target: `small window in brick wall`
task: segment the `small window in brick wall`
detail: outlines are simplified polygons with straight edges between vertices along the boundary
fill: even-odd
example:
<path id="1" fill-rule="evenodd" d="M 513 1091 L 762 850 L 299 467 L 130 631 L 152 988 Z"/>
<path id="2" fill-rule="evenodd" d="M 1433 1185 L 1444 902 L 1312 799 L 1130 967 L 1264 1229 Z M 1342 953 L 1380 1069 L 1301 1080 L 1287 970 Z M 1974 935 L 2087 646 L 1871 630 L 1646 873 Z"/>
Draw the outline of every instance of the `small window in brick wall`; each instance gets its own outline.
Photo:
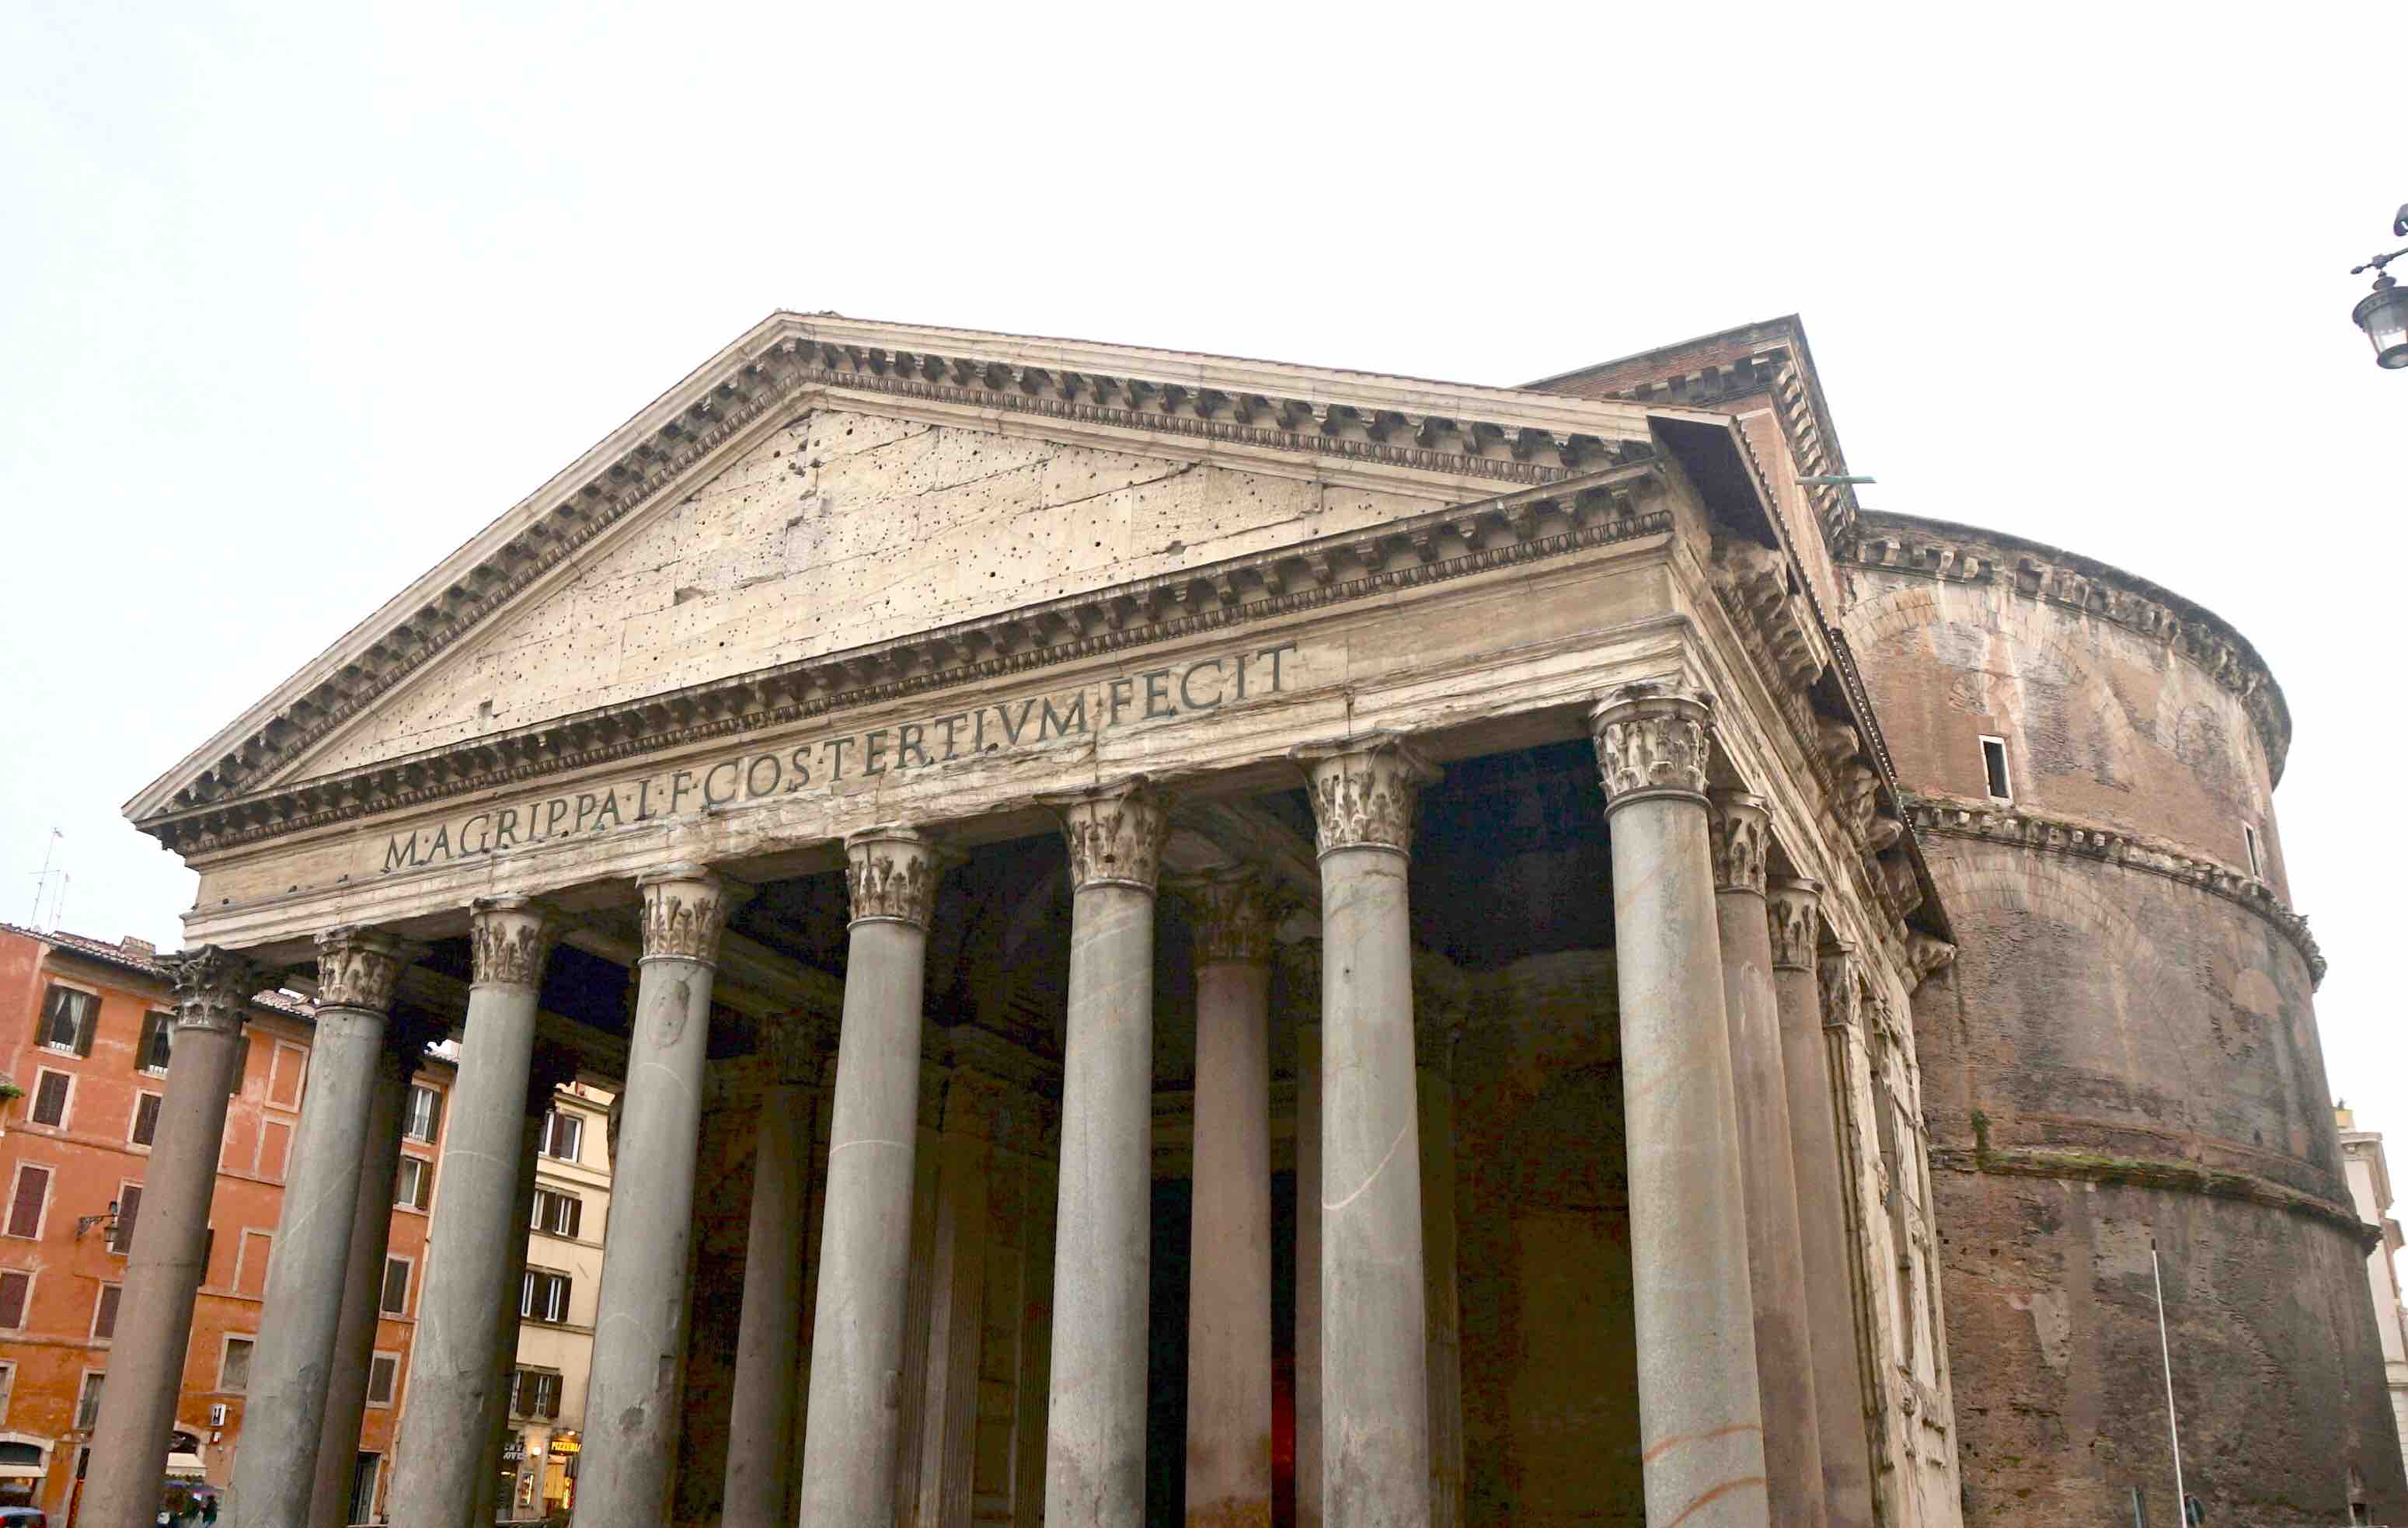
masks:
<path id="1" fill-rule="evenodd" d="M 2245 848 L 2251 875 L 2260 879 L 2264 878 L 2262 852 L 2258 836 L 2254 825 L 2244 821 L 2243 825 Z"/>
<path id="2" fill-rule="evenodd" d="M 2001 801 L 2012 800 L 2012 793 L 2005 740 L 2000 737 L 1985 735 L 1980 738 L 1987 793 L 1992 799 Z"/>

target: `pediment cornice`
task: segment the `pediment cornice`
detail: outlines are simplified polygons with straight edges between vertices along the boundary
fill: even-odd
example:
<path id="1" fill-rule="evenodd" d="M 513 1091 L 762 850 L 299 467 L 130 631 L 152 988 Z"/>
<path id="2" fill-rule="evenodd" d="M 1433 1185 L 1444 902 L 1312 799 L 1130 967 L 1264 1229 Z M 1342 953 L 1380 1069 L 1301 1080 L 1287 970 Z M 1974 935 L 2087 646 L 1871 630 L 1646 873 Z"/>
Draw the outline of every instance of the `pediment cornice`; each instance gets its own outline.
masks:
<path id="1" fill-rule="evenodd" d="M 1135 450 L 1179 444 L 1296 455 L 1307 472 L 1345 464 L 1437 477 L 1475 493 L 1544 487 L 1651 457 L 1650 409 L 1625 403 L 1133 348 L 780 312 L 748 333 L 495 521 L 127 804 L 126 814 L 143 826 L 257 793 L 619 521 L 724 459 L 727 448 L 771 414 L 807 406 L 814 394 L 958 408 L 1128 436 Z"/>
<path id="2" fill-rule="evenodd" d="M 1030 672 L 1064 663 L 1668 533 L 1672 526 L 1662 466 L 1644 461 L 1395 521 L 1388 525 L 1137 580 L 733 678 L 691 686 L 312 779 L 288 782 L 160 813 L 137 824 L 182 854 L 213 851 L 549 776 L 780 726 L 934 690 Z"/>

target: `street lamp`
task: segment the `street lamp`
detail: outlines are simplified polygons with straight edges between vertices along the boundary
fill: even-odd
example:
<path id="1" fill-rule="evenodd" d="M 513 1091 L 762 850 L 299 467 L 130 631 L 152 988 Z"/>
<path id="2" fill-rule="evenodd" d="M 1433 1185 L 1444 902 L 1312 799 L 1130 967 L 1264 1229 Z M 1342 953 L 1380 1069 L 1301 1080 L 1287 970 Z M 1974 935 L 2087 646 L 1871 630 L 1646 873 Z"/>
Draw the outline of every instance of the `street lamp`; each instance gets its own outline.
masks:
<path id="1" fill-rule="evenodd" d="M 2372 293 L 2359 300 L 2353 310 L 2353 321 L 2365 332 L 2375 350 L 2378 364 L 2387 369 L 2408 368 L 2408 295 L 2384 269 L 2391 261 L 2408 253 L 2408 247 L 2377 256 L 2351 270 L 2353 276 L 2372 269 L 2377 274 Z M 2408 236 L 2408 206 L 2401 207 L 2392 227 L 2394 236 Z"/>

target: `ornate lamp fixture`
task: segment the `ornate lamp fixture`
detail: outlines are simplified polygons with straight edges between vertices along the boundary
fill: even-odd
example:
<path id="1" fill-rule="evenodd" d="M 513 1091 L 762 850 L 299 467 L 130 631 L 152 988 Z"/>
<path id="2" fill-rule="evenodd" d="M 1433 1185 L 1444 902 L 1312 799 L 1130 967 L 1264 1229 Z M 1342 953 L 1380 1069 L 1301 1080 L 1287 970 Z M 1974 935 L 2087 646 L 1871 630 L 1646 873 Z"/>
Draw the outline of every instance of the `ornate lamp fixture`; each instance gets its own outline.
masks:
<path id="1" fill-rule="evenodd" d="M 2387 369 L 2408 368 L 2408 295 L 2384 269 L 2391 261 L 2408 253 L 2408 247 L 2377 256 L 2351 270 L 2353 275 L 2372 270 L 2377 273 L 2372 291 L 2358 301 L 2353 311 L 2353 321 L 2365 332 L 2375 350 L 2378 364 Z M 2403 206 L 2396 216 L 2392 230 L 2395 236 L 2408 236 L 2408 206 Z"/>

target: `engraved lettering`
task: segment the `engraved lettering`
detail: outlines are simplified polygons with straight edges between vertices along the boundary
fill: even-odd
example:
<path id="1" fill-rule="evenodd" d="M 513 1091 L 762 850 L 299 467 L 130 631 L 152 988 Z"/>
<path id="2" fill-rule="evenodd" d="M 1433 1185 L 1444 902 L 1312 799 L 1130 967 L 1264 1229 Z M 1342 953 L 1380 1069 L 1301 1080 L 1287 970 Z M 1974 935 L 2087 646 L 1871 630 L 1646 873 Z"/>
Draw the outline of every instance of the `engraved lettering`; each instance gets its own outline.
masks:
<path id="1" fill-rule="evenodd" d="M 387 872 L 399 867 L 417 864 L 418 836 L 413 830 L 406 842 L 396 836 L 389 838 L 383 868 Z"/>
<path id="2" fill-rule="evenodd" d="M 1121 712 L 1132 697 L 1133 680 L 1125 677 L 1111 680 L 1108 686 L 1109 714 L 1107 726 L 1118 726 L 1120 720 Z"/>
<path id="3" fill-rule="evenodd" d="M 931 762 L 921 741 L 924 729 L 923 724 L 904 723 L 897 726 L 896 764 L 897 769 L 910 765 L 916 754 L 919 765 L 925 766 Z"/>
<path id="4" fill-rule="evenodd" d="M 1246 696 L 1247 691 L 1246 678 L 1249 654 L 1240 653 L 1236 656 L 1236 698 L 1242 700 Z"/>
<path id="5" fill-rule="evenodd" d="M 1148 720 L 1175 716 L 1175 708 L 1168 704 L 1168 678 L 1171 671 L 1167 668 L 1142 673 L 1145 707 L 1143 717 Z M 1157 710 L 1157 700 L 1162 704 Z"/>
<path id="6" fill-rule="evenodd" d="M 481 812 L 473 815 L 463 823 L 458 847 L 462 854 L 481 854 L 492 849 L 491 814 Z M 472 846 L 470 840 L 478 823 L 488 823 L 487 831 Z"/>
<path id="7" fill-rule="evenodd" d="M 671 816 L 680 810 L 682 795 L 695 789 L 695 783 L 691 771 L 680 769 L 673 775 L 671 784 L 672 797 L 668 811 Z"/>
<path id="8" fill-rule="evenodd" d="M 1048 735 L 1067 735 L 1073 732 L 1083 733 L 1087 731 L 1085 707 L 1086 693 L 1082 690 L 1078 693 L 1068 709 L 1057 716 L 1052 696 L 1044 700 L 1037 741 L 1043 742 Z"/>
<path id="9" fill-rule="evenodd" d="M 810 745 L 807 744 L 796 747 L 788 761 L 794 772 L 794 778 L 785 788 L 789 793 L 802 789 L 810 783 L 810 774 L 808 759 Z"/>
<path id="10" fill-rule="evenodd" d="M 497 819 L 496 848 L 510 847 L 518 840 L 518 810 L 514 807 L 500 808 Z"/>
<path id="11" fill-rule="evenodd" d="M 863 773 L 867 776 L 882 775 L 887 771 L 885 757 L 887 733 L 885 729 L 876 729 L 866 735 L 863 742 L 864 751 Z"/>
<path id="12" fill-rule="evenodd" d="M 702 789 L 705 809 L 736 800 L 740 765 L 737 760 L 727 760 L 712 765 L 705 773 L 702 779 Z M 723 769 L 728 772 L 731 779 L 724 795 L 715 793 L 712 782 Z"/>
<path id="13" fill-rule="evenodd" d="M 1019 742 L 1022 730 L 1036 704 L 1034 698 L 1022 702 L 1020 715 L 1016 722 L 1010 715 L 1008 706 L 999 705 L 995 707 L 1000 721 L 1006 729 L 1007 740 L 1015 744 Z"/>
<path id="14" fill-rule="evenodd" d="M 1180 684 L 1180 702 L 1188 710 L 1211 708 L 1221 704 L 1222 698 L 1218 683 L 1211 699 L 1204 701 L 1197 700 L 1192 692 L 1192 684 L 1195 678 L 1208 669 L 1211 670 L 1217 678 L 1222 667 L 1222 661 L 1217 658 L 1200 662 L 1189 667 L 1182 677 Z"/>
<path id="15" fill-rule="evenodd" d="M 945 751 L 940 762 L 949 762 L 956 757 L 955 738 L 961 723 L 967 717 L 967 713 L 957 713 L 938 719 L 933 724 L 943 730 Z"/>
<path id="16" fill-rule="evenodd" d="M 586 830 L 589 819 L 598 807 L 598 798 L 590 793 L 580 793 L 576 799 L 575 818 L 572 831 L 580 833 Z"/>
<path id="17" fill-rule="evenodd" d="M 438 826 L 434 836 L 427 845 L 424 863 L 432 864 L 437 858 L 452 859 L 452 850 L 449 838 L 448 826 Z"/>
<path id="18" fill-rule="evenodd" d="M 834 756 L 831 777 L 832 781 L 843 778 L 844 750 L 852 746 L 855 740 L 850 736 L 828 739 L 827 745 Z"/>
<path id="19" fill-rule="evenodd" d="M 598 832 L 609 826 L 620 825 L 621 810 L 616 791 L 614 786 L 607 791 L 595 818 L 594 828 Z"/>
<path id="20" fill-rule="evenodd" d="M 639 783 L 639 795 L 636 821 L 639 822 L 651 820 L 653 815 L 649 809 L 649 799 L 650 780 L 648 777 Z"/>
<path id="21" fill-rule="evenodd" d="M 1296 650 L 1297 643 L 1290 641 L 1263 650 L 1255 656 L 1269 658 L 1271 666 L 1271 691 L 1276 693 L 1283 687 L 1281 661 L 1283 655 L 1292 653 Z"/>
<path id="22" fill-rule="evenodd" d="M 540 835 L 547 839 L 557 833 L 561 820 L 568 815 L 569 804 L 566 798 L 553 798 L 544 804 L 544 827 Z"/>
<path id="23" fill-rule="evenodd" d="M 754 758 L 746 765 L 744 777 L 747 799 L 756 798 L 775 793 L 782 776 L 782 765 L 776 754 L 766 754 Z M 767 784 L 762 785 L 760 772 L 765 764 L 768 769 Z"/>

